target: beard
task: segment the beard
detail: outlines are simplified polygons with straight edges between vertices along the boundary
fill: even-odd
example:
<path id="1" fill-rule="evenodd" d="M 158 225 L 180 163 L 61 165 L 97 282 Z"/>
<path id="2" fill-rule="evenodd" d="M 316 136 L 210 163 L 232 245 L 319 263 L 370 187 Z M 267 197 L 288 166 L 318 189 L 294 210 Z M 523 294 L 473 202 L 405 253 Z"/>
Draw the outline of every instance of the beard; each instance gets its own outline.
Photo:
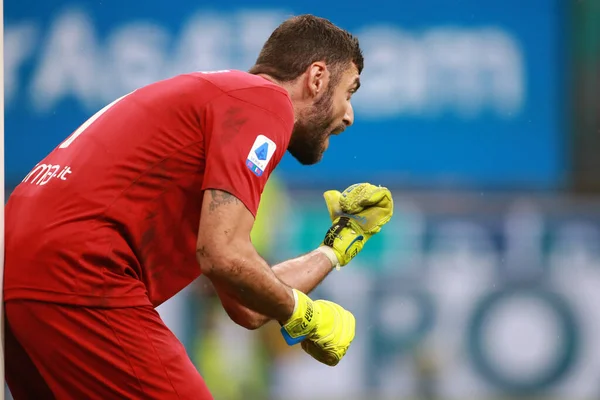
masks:
<path id="1" fill-rule="evenodd" d="M 325 143 L 329 136 L 335 130 L 330 128 L 333 121 L 332 113 L 333 107 L 333 90 L 328 89 L 321 99 L 320 98 L 306 114 L 300 116 L 294 126 L 290 142 L 288 146 L 288 152 L 303 165 L 312 165 L 318 163 L 322 158 L 325 148 Z"/>

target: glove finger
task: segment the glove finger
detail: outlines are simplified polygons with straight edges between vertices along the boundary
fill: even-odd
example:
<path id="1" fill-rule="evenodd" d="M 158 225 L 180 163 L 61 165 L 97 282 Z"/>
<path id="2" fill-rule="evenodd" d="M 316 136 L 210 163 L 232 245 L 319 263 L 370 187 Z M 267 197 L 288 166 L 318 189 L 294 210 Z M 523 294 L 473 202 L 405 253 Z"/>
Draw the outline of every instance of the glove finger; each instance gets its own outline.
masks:
<path id="1" fill-rule="evenodd" d="M 382 226 L 389 222 L 393 215 L 393 200 L 390 194 L 386 194 L 378 203 L 373 205 L 369 207 L 365 207 L 366 211 L 364 212 L 369 214 L 374 225 L 373 229 L 369 230 L 368 233 L 376 233 L 380 231 Z"/>
<path id="2" fill-rule="evenodd" d="M 365 208 L 373 206 L 385 200 L 386 198 L 391 200 L 391 192 L 386 188 L 373 185 L 371 184 L 365 183 L 363 184 L 354 185 L 344 191 L 340 200 L 340 204 L 342 209 L 345 213 L 354 214 L 358 213 L 364 210 Z"/>
<path id="3" fill-rule="evenodd" d="M 364 229 L 365 235 L 373 235 L 380 232 L 383 226 L 388 223 L 391 219 L 393 215 L 392 211 L 381 214 L 378 219 L 372 218 L 371 220 L 372 222 L 369 229 Z M 379 207 L 378 205 L 373 207 Z"/>
<path id="4" fill-rule="evenodd" d="M 391 192 L 387 188 L 383 187 L 374 187 L 369 193 L 365 193 L 365 196 L 358 199 L 358 206 L 365 208 L 374 206 L 387 200 L 391 200 Z"/>
<path id="5" fill-rule="evenodd" d="M 323 195 L 325 200 L 329 214 L 332 221 L 336 218 L 343 213 L 340 204 L 340 199 L 342 195 L 339 191 L 334 190 L 325 191 Z"/>
<path id="6" fill-rule="evenodd" d="M 340 362 L 340 358 L 336 356 L 333 352 L 327 351 L 323 349 L 317 344 L 310 340 L 304 340 L 301 344 L 304 351 L 316 360 L 320 362 L 329 366 L 335 366 Z"/>
<path id="7" fill-rule="evenodd" d="M 362 197 L 367 197 L 370 192 L 376 187 L 368 183 L 361 183 L 359 184 L 354 184 L 350 186 L 343 191 L 341 195 L 340 203 L 342 204 L 342 208 L 347 212 L 343 207 L 352 208 L 359 202 Z"/>

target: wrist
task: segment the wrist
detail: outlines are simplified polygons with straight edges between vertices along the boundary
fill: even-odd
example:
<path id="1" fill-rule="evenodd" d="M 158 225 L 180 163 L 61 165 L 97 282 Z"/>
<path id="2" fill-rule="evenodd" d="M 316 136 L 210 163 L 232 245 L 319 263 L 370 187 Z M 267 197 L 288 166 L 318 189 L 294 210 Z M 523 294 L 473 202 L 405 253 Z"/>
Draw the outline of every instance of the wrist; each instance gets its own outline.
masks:
<path id="1" fill-rule="evenodd" d="M 334 250 L 330 247 L 325 245 L 321 245 L 315 250 L 319 252 L 320 252 L 326 256 L 329 260 L 332 268 L 335 268 L 339 270 L 340 266 L 340 263 L 338 258 Z"/>
<path id="2" fill-rule="evenodd" d="M 290 322 L 295 317 L 298 310 L 298 306 L 299 301 L 298 294 L 296 290 L 292 288 L 292 293 L 294 301 L 294 306 L 292 312 L 286 320 L 282 322 L 280 320 L 280 325 L 284 325 Z"/>
<path id="3" fill-rule="evenodd" d="M 312 334 L 318 318 L 318 314 L 315 309 L 313 301 L 305 294 L 293 288 L 296 303 L 294 311 L 288 321 L 282 325 L 281 332 L 288 345 L 294 345 L 300 343 L 310 335 Z"/>

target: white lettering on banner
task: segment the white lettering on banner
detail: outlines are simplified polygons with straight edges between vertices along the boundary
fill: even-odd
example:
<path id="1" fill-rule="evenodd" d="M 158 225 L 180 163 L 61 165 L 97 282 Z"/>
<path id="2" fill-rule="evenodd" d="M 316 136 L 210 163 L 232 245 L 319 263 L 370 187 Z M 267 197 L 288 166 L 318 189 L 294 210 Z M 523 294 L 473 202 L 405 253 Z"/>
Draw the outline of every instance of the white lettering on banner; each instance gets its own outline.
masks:
<path id="1" fill-rule="evenodd" d="M 91 106 L 97 89 L 99 76 L 96 69 L 104 58 L 99 49 L 95 39 L 91 22 L 85 13 L 69 12 L 60 15 L 51 26 L 50 31 L 47 35 L 42 35 L 48 39 L 42 44 L 41 58 L 36 68 L 36 72 L 33 76 L 29 88 L 32 103 L 36 110 L 40 112 L 53 110 L 59 100 L 63 99 L 67 94 L 71 94 L 84 104 Z"/>
<path id="2" fill-rule="evenodd" d="M 34 168 L 22 181 L 22 183 L 28 183 L 41 186 L 46 185 L 49 181 L 53 179 L 57 179 L 63 181 L 67 180 L 68 174 L 69 176 L 72 172 L 69 166 L 60 167 L 62 165 L 54 164 L 37 164 Z"/>
<path id="3" fill-rule="evenodd" d="M 164 78 L 167 73 L 167 59 L 165 55 L 170 40 L 169 33 L 163 28 L 154 24 L 143 22 L 135 22 L 123 26 L 117 29 L 109 35 L 107 43 L 107 57 L 111 66 L 103 65 L 102 69 L 107 68 L 106 73 L 100 73 L 102 85 L 98 88 L 100 98 L 105 103 L 147 84 Z"/>
<path id="4" fill-rule="evenodd" d="M 10 103 L 17 93 L 18 89 L 20 68 L 25 61 L 31 56 L 35 47 L 37 35 L 37 30 L 33 23 L 26 23 L 13 26 L 5 31 L 4 38 L 4 52 L 6 56 L 4 59 L 4 76 L 5 102 Z"/>
<path id="5" fill-rule="evenodd" d="M 471 30 L 461 29 L 434 29 L 419 37 L 395 28 L 373 27 L 360 32 L 361 42 L 365 49 L 365 56 L 369 61 L 369 68 L 365 68 L 360 94 L 356 96 L 355 107 L 361 110 L 363 116 L 376 118 L 401 114 L 434 116 L 446 111 L 453 111 L 465 118 L 475 117 L 488 107 L 498 115 L 509 118 L 520 111 L 524 101 L 524 72 L 522 55 L 515 41 L 506 32 L 489 28 Z"/>
<path id="6" fill-rule="evenodd" d="M 34 56 L 32 49 L 39 40 L 41 53 L 28 82 L 22 78 L 10 80 L 7 101 L 8 108 L 17 97 L 27 95 L 35 113 L 49 113 L 64 99 L 76 99 L 90 112 L 122 95 L 146 84 L 181 73 L 201 70 L 248 69 L 271 32 L 288 14 L 277 10 L 256 10 L 231 13 L 198 12 L 186 21 L 176 36 L 164 26 L 143 19 L 116 26 L 103 41 L 97 37 L 97 29 L 87 13 L 74 9 L 66 9 L 52 21 L 48 32 L 43 32 L 34 21 L 16 25 L 7 24 L 5 31 L 8 39 L 5 55 L 8 75 L 16 78 L 20 67 Z M 508 31 L 494 27 L 432 27 L 420 33 L 377 24 L 356 30 L 369 66 L 363 72 L 363 85 L 354 100 L 356 110 L 364 118 L 393 118 L 403 115 L 433 118 L 450 113 L 465 119 L 474 118 L 489 110 L 502 118 L 513 118 L 521 111 L 526 97 L 525 59 L 517 39 Z M 24 46 L 12 45 L 17 39 L 24 41 Z"/>
<path id="7" fill-rule="evenodd" d="M 234 40 L 237 36 L 234 31 L 234 24 L 218 14 L 208 13 L 194 15 L 185 25 L 176 48 L 173 62 L 169 68 L 169 74 L 174 75 L 179 73 L 200 70 L 220 70 L 232 67 L 231 56 L 237 49 Z"/>

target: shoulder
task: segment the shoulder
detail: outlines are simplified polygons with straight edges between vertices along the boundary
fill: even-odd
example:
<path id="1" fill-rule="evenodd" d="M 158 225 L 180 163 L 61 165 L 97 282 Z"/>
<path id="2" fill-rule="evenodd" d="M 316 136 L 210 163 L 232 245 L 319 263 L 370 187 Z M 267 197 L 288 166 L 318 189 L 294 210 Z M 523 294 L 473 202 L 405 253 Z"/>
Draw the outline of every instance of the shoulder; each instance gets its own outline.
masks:
<path id="1" fill-rule="evenodd" d="M 226 100 L 238 103 L 241 107 L 246 106 L 250 108 L 258 108 L 270 113 L 274 114 L 283 121 L 286 126 L 293 126 L 294 116 L 291 100 L 287 91 L 281 87 L 259 76 L 236 70 L 224 70 L 226 71 L 202 72 L 198 72 L 188 75 L 209 83 L 219 89 L 225 96 Z"/>

